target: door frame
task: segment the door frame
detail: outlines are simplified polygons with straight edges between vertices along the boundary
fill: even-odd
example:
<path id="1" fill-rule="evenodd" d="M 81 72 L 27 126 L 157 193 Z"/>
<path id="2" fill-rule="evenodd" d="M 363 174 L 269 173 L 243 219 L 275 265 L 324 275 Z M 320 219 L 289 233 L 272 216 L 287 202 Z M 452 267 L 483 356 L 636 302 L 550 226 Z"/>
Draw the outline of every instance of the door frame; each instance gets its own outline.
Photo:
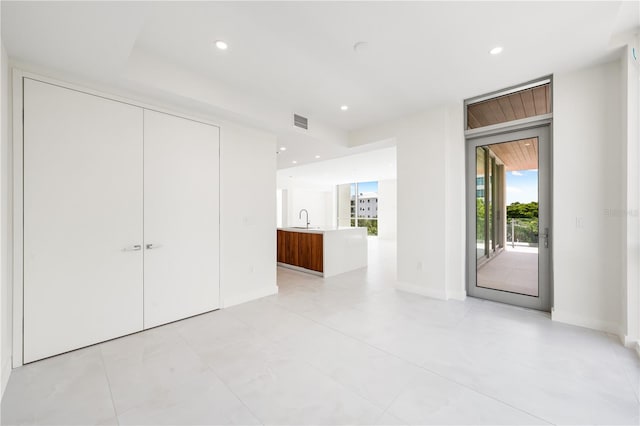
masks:
<path id="1" fill-rule="evenodd" d="M 480 129 L 474 132 L 465 131 L 465 152 L 466 176 L 465 180 L 466 204 L 466 285 L 467 294 L 472 297 L 477 297 L 518 306 L 550 312 L 553 306 L 553 202 L 552 183 L 553 179 L 552 136 L 553 132 L 551 114 L 535 117 L 519 123 L 510 122 L 495 126 L 491 129 Z M 476 147 L 528 138 L 529 137 L 539 137 L 538 169 L 538 190 L 546 192 L 545 217 L 545 221 L 539 224 L 540 229 L 549 228 L 548 248 L 540 247 L 538 254 L 539 258 L 538 277 L 546 276 L 548 286 L 539 286 L 539 297 L 529 296 L 497 290 L 476 287 L 476 263 L 476 189 L 475 185 L 476 175 Z M 547 262 L 539 262 L 543 252 Z"/>

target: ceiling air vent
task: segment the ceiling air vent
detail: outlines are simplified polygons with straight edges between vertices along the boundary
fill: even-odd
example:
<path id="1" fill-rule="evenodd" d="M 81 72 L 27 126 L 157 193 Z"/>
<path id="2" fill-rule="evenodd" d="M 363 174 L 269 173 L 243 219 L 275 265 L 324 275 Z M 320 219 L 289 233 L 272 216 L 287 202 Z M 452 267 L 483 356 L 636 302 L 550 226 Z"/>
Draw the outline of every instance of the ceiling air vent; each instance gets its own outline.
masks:
<path id="1" fill-rule="evenodd" d="M 294 125 L 301 128 L 306 129 L 308 129 L 308 119 L 305 117 L 295 114 L 294 115 Z"/>

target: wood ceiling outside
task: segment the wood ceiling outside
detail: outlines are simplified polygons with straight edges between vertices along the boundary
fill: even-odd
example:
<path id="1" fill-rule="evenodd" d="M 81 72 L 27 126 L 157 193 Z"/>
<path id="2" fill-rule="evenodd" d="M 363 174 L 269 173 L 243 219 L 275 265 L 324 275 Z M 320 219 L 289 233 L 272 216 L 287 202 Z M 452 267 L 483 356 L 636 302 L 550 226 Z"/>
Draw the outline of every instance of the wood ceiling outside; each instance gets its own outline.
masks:
<path id="1" fill-rule="evenodd" d="M 490 145 L 487 147 L 504 163 L 506 171 L 514 171 L 538 169 L 538 138 L 527 139 Z"/>
<path id="2" fill-rule="evenodd" d="M 467 121 L 468 129 L 478 128 L 520 119 L 551 113 L 550 83 L 544 85 L 520 91 L 515 93 L 468 105 L 467 110 Z"/>

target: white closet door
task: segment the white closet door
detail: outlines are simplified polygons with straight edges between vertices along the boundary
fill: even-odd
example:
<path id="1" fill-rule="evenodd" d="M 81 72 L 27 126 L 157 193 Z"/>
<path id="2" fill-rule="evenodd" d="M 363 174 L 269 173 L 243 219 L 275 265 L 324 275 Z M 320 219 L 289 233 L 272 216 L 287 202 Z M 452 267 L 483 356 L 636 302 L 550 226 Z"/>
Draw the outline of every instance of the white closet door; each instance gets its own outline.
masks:
<path id="1" fill-rule="evenodd" d="M 143 109 L 126 104 L 25 78 L 24 83 L 24 362 L 29 362 L 141 330 L 143 326 L 142 251 L 135 251 L 133 246 L 142 244 L 143 219 L 142 168 Z"/>
<path id="2" fill-rule="evenodd" d="M 144 200 L 145 204 L 144 221 L 145 248 L 144 259 L 144 304 L 145 329 L 219 308 L 219 128 L 166 114 L 144 110 Z"/>

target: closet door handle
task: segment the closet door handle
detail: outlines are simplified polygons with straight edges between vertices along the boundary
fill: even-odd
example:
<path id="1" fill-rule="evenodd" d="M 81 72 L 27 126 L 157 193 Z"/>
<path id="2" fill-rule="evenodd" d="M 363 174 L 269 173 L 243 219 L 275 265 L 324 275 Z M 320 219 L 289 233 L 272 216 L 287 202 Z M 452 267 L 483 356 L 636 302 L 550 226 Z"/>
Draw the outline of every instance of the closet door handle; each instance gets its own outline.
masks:
<path id="1" fill-rule="evenodd" d="M 141 245 L 133 245 L 124 248 L 123 251 L 140 251 L 142 249 Z"/>
<path id="2" fill-rule="evenodd" d="M 160 247 L 160 245 L 156 244 L 146 244 L 145 248 L 149 250 L 154 249 L 156 249 Z"/>

